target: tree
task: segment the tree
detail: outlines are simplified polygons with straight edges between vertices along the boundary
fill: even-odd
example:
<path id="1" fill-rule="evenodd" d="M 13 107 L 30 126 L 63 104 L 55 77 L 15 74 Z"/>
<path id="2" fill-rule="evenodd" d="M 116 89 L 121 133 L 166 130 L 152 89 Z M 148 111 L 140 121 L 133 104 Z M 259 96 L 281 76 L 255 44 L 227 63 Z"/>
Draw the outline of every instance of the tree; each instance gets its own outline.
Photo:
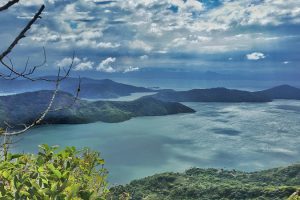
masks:
<path id="1" fill-rule="evenodd" d="M 3 138 L 3 141 L 0 148 L 2 152 L 0 156 L 0 199 L 104 199 L 107 192 L 106 185 L 106 179 L 107 171 L 103 166 L 105 161 L 99 157 L 99 153 L 86 149 L 79 151 L 74 147 L 68 147 L 64 150 L 58 151 L 57 147 L 50 147 L 47 145 L 41 145 L 38 155 L 28 154 L 13 154 L 9 152 L 9 148 L 12 143 L 12 137 L 24 133 L 33 127 L 40 124 L 49 112 L 59 111 L 73 105 L 68 105 L 58 108 L 53 108 L 53 104 L 59 89 L 60 83 L 69 76 L 73 63 L 66 69 L 58 69 L 56 79 L 38 78 L 33 76 L 37 69 L 45 65 L 47 61 L 45 48 L 43 48 L 43 60 L 40 65 L 33 66 L 29 66 L 29 58 L 22 70 L 17 70 L 21 67 L 15 67 L 9 55 L 30 29 L 32 25 L 39 20 L 46 6 L 42 5 L 28 22 L 27 24 L 4 51 L 0 55 L 0 65 L 4 71 L 0 73 L 0 78 L 8 80 L 13 80 L 21 78 L 36 82 L 41 81 L 54 82 L 55 88 L 47 106 L 43 112 L 32 123 L 23 125 L 21 129 L 7 123 L 7 127 L 1 128 L 0 133 Z M 1 6 L 0 7 L 0 14 L 19 2 L 19 0 L 12 0 Z M 80 91 L 80 77 L 77 91 L 74 97 L 74 104 L 77 99 Z"/>

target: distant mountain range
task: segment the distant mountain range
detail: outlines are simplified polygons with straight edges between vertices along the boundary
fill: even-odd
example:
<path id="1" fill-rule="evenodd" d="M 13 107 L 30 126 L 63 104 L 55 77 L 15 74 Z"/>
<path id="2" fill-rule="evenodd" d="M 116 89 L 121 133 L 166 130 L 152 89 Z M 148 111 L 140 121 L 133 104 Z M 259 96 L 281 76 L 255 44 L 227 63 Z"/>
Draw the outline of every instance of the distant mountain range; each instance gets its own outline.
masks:
<path id="1" fill-rule="evenodd" d="M 87 78 L 81 78 L 81 90 L 80 94 L 79 94 L 81 98 L 96 99 L 101 99 L 116 98 L 124 96 L 128 96 L 133 93 L 146 92 L 152 92 L 153 90 L 148 88 L 140 87 L 119 83 L 113 81 L 108 79 L 99 80 Z M 51 82 L 41 81 L 37 82 L 33 82 L 29 80 L 8 80 L 0 79 L 0 92 L 12 93 L 29 92 L 43 90 L 52 90 L 56 86 Z M 79 83 L 78 78 L 73 78 L 69 77 L 60 83 L 60 90 L 73 94 L 76 92 Z M 51 77 L 44 77 L 46 78 L 55 80 L 56 77 Z"/>
<path id="2" fill-rule="evenodd" d="M 80 98 L 91 99 L 110 99 L 124 96 L 128 96 L 133 93 L 150 92 L 159 92 L 155 94 L 151 97 L 164 101 L 181 102 L 269 102 L 275 99 L 293 99 L 300 100 L 300 89 L 288 85 L 284 85 L 261 91 L 253 92 L 223 88 L 199 89 L 195 89 L 187 91 L 176 91 L 167 89 L 161 90 L 156 90 L 152 88 L 139 87 L 121 83 L 106 79 L 99 80 L 87 78 L 81 78 L 81 87 Z M 29 92 L 43 90 L 51 90 L 54 88 L 54 84 L 50 82 L 41 81 L 37 83 L 27 80 L 16 80 L 12 81 L 6 80 L 0 80 L 0 92 L 9 93 Z M 59 90 L 73 94 L 76 92 L 78 85 L 78 78 L 73 78 L 69 77 L 62 82 Z M 52 79 L 57 77 L 50 76 L 45 78 Z"/>
<path id="3" fill-rule="evenodd" d="M 179 103 L 164 102 L 150 97 L 144 97 L 133 101 L 128 102 L 112 101 L 114 102 L 106 101 L 94 101 L 94 102 L 83 100 L 77 100 L 75 104 L 69 108 L 54 112 L 49 113 L 43 123 L 46 124 L 68 124 L 87 123 L 99 121 L 108 122 L 120 122 L 128 120 L 133 117 L 144 116 L 158 116 L 182 113 L 191 113 L 196 112 L 192 109 Z M 31 92 L 14 95 L 0 97 L 0 122 L 0 126 L 4 128 L 4 121 L 5 121 L 13 125 L 20 124 L 26 124 L 30 123 L 39 117 L 40 113 L 45 110 L 54 91 L 38 91 L 36 92 Z M 53 108 L 63 108 L 74 103 L 74 98 L 71 94 L 64 92 L 59 92 L 54 103 Z"/>
<path id="4" fill-rule="evenodd" d="M 77 100 L 73 107 L 56 112 L 49 113 L 43 123 L 58 124 L 88 123 L 97 121 L 110 122 L 119 122 L 127 120 L 133 117 L 144 116 L 157 116 L 181 113 L 192 113 L 196 111 L 178 102 L 229 102 L 233 103 L 244 102 L 251 102 L 256 103 L 261 102 L 270 102 L 275 99 L 291 99 L 300 100 L 300 89 L 288 85 L 284 85 L 261 91 L 253 92 L 223 88 L 201 89 L 195 89 L 187 91 L 161 90 L 153 90 L 146 88 L 133 86 L 115 82 L 107 79 L 101 80 L 97 80 L 82 78 L 80 97 L 88 99 L 107 98 L 112 98 L 129 95 L 134 92 L 147 92 L 156 91 L 157 93 L 153 95 L 148 95 L 133 101 L 124 102 L 118 101 L 99 101 Z M 46 82 L 39 82 L 38 87 L 34 82 L 22 80 L 16 81 L 6 81 L 0 80 L 0 87 L 3 91 L 10 92 L 14 92 L 12 88 L 17 88 L 15 92 L 30 89 L 40 91 L 28 92 L 6 96 L 0 96 L 0 127 L 5 126 L 4 121 L 14 124 L 30 123 L 35 120 L 48 104 L 53 92 L 50 90 L 38 90 L 42 88 L 53 89 L 52 85 Z M 76 91 L 78 84 L 78 79 L 74 78 L 68 78 L 61 86 L 62 91 L 59 92 L 54 104 L 54 108 L 60 108 L 73 103 L 74 96 L 67 92 Z"/>
<path id="5" fill-rule="evenodd" d="M 252 92 L 239 90 L 235 90 L 223 88 L 201 89 L 195 89 L 187 91 L 183 91 L 165 90 L 159 92 L 156 94 L 150 96 L 163 101 L 180 102 L 270 102 L 275 99 L 289 99 L 300 100 L 300 89 L 287 85 L 282 85 L 277 87 L 266 90 L 256 92 Z"/>

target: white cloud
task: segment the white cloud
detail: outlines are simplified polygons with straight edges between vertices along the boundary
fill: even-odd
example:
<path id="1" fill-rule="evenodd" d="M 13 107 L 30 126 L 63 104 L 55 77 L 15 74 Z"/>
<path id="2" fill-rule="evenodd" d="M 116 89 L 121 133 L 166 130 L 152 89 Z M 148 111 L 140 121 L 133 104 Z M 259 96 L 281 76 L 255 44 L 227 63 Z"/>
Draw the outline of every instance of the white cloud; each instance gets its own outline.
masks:
<path id="1" fill-rule="evenodd" d="M 63 58 L 62 60 L 56 62 L 56 66 L 62 68 L 69 67 L 73 62 L 73 65 L 76 65 L 80 63 L 81 61 L 82 60 L 77 57 L 74 58 L 74 59 L 70 57 L 65 57 L 67 58 Z"/>
<path id="2" fill-rule="evenodd" d="M 94 62 L 86 60 L 76 65 L 74 68 L 75 71 L 79 71 L 92 70 L 94 65 Z"/>
<path id="3" fill-rule="evenodd" d="M 53 4 L 57 1 L 55 0 L 28 0 L 24 1 L 20 1 L 20 4 L 23 5 L 28 6 L 32 6 L 46 4 Z"/>
<path id="4" fill-rule="evenodd" d="M 258 60 L 266 58 L 266 57 L 263 53 L 259 52 L 254 52 L 250 54 L 247 54 L 246 56 L 248 60 Z"/>
<path id="5" fill-rule="evenodd" d="M 284 62 L 282 63 L 286 65 L 290 63 L 290 61 L 284 61 Z"/>
<path id="6" fill-rule="evenodd" d="M 137 67 L 134 67 L 131 66 L 127 67 L 122 71 L 125 73 L 137 71 L 141 68 Z"/>
<path id="7" fill-rule="evenodd" d="M 108 1 L 104 4 L 95 5 L 105 0 L 77 0 L 73 1 L 45 0 L 21 0 L 20 5 L 13 8 L 24 12 L 14 12 L 17 16 L 31 18 L 32 13 L 28 12 L 28 8 L 23 9 L 23 5 L 38 5 L 42 3 L 47 3 L 47 12 L 42 13 L 43 19 L 33 26 L 28 35 L 31 40 L 25 39 L 21 42 L 28 46 L 45 46 L 49 49 L 59 49 L 65 52 L 79 49 L 81 53 L 87 50 L 83 57 L 89 55 L 99 55 L 99 51 L 111 52 L 112 57 L 116 56 L 116 49 L 122 47 L 118 53 L 125 54 L 129 52 L 128 59 L 134 60 L 140 64 L 143 60 L 146 65 L 150 65 L 155 58 L 151 53 L 160 53 L 162 57 L 168 57 L 169 53 L 199 55 L 204 54 L 236 52 L 242 51 L 250 52 L 254 49 L 258 49 L 262 46 L 266 52 L 271 48 L 281 48 L 280 43 L 293 39 L 285 37 L 288 33 L 284 33 L 276 30 L 270 31 L 269 27 L 281 25 L 296 26 L 300 23 L 300 0 L 223 0 L 221 5 L 213 8 L 207 7 L 205 1 L 195 0 L 146 0 Z M 102 67 L 96 66 L 101 70 L 115 72 L 125 71 L 127 66 L 134 66 L 135 62 L 124 62 L 125 59 L 118 58 L 118 66 L 113 66 L 114 62 Z M 249 60 L 265 59 L 265 55 L 254 55 L 249 55 Z M 82 69 L 91 65 L 80 64 L 77 69 Z M 177 6 L 178 10 L 170 10 L 171 5 Z M 151 56 L 135 56 L 144 54 Z M 235 55 L 229 54 L 226 58 Z"/>
<path id="8" fill-rule="evenodd" d="M 98 71 L 106 72 L 110 73 L 117 72 L 117 70 L 111 65 L 116 62 L 116 58 L 114 57 L 109 57 L 104 60 L 102 61 L 101 62 L 96 69 Z"/>
<path id="9" fill-rule="evenodd" d="M 245 26 L 243 25 L 277 25 L 282 24 L 286 22 L 285 17 L 293 16 L 293 18 L 300 16 L 300 12 L 297 11 L 300 5 L 300 1 L 290 0 L 284 0 L 286 1 L 278 0 L 267 0 L 259 2 L 255 2 L 252 0 L 239 0 L 235 1 L 225 1 L 222 6 L 210 12 L 208 12 L 207 17 L 209 17 L 211 21 L 226 24 L 229 26 L 234 26 L 234 24 Z"/>
<path id="10" fill-rule="evenodd" d="M 138 49 L 143 50 L 147 52 L 151 51 L 152 49 L 152 47 L 144 42 L 144 41 L 139 40 L 135 40 L 130 42 L 129 43 L 129 47 L 132 49 Z"/>
<path id="11" fill-rule="evenodd" d="M 149 56 L 147 55 L 144 55 L 140 56 L 141 61 L 142 60 L 146 60 L 149 59 Z"/>
<path id="12" fill-rule="evenodd" d="M 99 42 L 101 43 L 97 44 L 97 47 L 102 48 L 108 49 L 109 48 L 117 48 L 121 46 L 121 44 L 120 43 L 116 43 L 106 42 L 107 43 L 103 42 Z"/>
<path id="13" fill-rule="evenodd" d="M 141 68 L 138 67 L 135 67 L 131 66 L 121 67 L 116 65 L 112 65 L 116 62 L 117 59 L 114 57 L 109 57 L 100 62 L 100 63 L 96 69 L 98 71 L 109 73 L 113 73 L 118 72 L 127 73 L 137 71 Z"/>
<path id="14" fill-rule="evenodd" d="M 67 68 L 71 66 L 73 63 L 73 69 L 76 71 L 80 71 L 89 70 L 93 69 L 94 63 L 94 62 L 88 60 L 87 58 L 81 59 L 77 57 L 74 58 L 74 59 L 70 57 L 66 57 L 61 60 L 57 62 L 56 61 L 56 66 L 62 68 Z"/>
<path id="15" fill-rule="evenodd" d="M 174 5 L 178 6 L 178 8 L 182 11 L 189 11 L 187 12 L 196 11 L 202 11 L 204 10 L 204 6 L 203 5 L 200 1 L 194 0 L 185 0 L 187 1 L 179 0 L 169 0 L 168 2 Z"/>

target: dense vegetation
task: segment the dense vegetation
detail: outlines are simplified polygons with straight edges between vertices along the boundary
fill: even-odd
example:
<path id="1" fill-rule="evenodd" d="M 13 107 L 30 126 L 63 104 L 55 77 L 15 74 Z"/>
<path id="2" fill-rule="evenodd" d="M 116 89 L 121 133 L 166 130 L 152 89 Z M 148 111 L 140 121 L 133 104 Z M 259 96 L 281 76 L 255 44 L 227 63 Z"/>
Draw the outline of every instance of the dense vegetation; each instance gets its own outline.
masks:
<path id="1" fill-rule="evenodd" d="M 69 147 L 57 153 L 57 147 L 50 147 L 46 145 L 41 145 L 38 155 L 26 154 L 7 154 L 0 162 L 0 199 L 7 200 L 14 199 L 23 200 L 60 200 L 69 199 L 71 200 L 82 199 L 86 200 L 91 199 L 96 199 L 100 200 L 105 198 L 108 191 L 106 187 L 106 178 L 107 172 L 103 167 L 104 161 L 100 158 L 98 153 L 87 150 L 78 151 L 73 147 Z"/>
<path id="2" fill-rule="evenodd" d="M 111 188 L 112 198 L 117 199 L 120 194 L 129 193 L 134 200 L 139 200 L 143 199 L 152 200 L 162 199 L 167 200 L 189 200 L 193 199 L 210 200 L 218 200 L 222 199 L 227 200 L 259 199 L 261 200 L 266 199 L 270 200 L 283 199 L 300 199 L 297 192 L 296 192 L 300 185 L 300 164 L 287 167 L 249 173 L 237 171 L 232 171 L 213 169 L 201 169 L 195 168 L 188 170 L 184 173 L 167 173 L 159 174 L 139 180 L 136 180 L 125 186 L 118 186 Z"/>
<path id="3" fill-rule="evenodd" d="M 43 123 L 56 124 L 65 124 L 88 123 L 97 121 L 110 122 L 118 122 L 125 121 L 133 117 L 144 116 L 158 116 L 182 113 L 191 113 L 196 111 L 180 103 L 168 102 L 164 102 L 150 97 L 137 99 L 133 101 L 127 102 L 97 101 L 93 101 L 77 100 L 74 104 L 74 98 L 71 94 L 64 92 L 59 92 L 55 99 L 53 109 L 66 108 L 62 110 L 48 113 Z M 53 92 L 54 91 L 39 91 L 35 92 L 32 92 L 0 97 L 0 122 L 8 122 L 11 124 L 17 124 L 30 123 L 35 120 L 48 105 Z M 5 124 L 0 124 L 2 127 Z"/>
<path id="4" fill-rule="evenodd" d="M 20 199 L 29 200 L 33 199 L 40 200 L 60 200 L 67 199 L 74 200 L 78 199 L 89 200 L 102 200 L 106 199 L 115 200 L 147 200 L 189 200 L 193 199 L 214 200 L 240 200 L 244 199 L 275 200 L 279 199 L 300 200 L 300 164 L 282 168 L 277 168 L 263 171 L 247 173 L 233 170 L 192 168 L 183 173 L 167 173 L 159 174 L 139 180 L 132 181 L 130 184 L 123 186 L 118 186 L 108 189 L 106 179 L 107 175 L 107 171 L 103 166 L 105 161 L 99 157 L 99 153 L 86 149 L 78 151 L 73 147 L 68 147 L 62 151 L 58 151 L 57 147 L 50 147 L 47 145 L 41 145 L 38 155 L 30 154 L 4 154 L 0 161 L 0 200 Z"/>

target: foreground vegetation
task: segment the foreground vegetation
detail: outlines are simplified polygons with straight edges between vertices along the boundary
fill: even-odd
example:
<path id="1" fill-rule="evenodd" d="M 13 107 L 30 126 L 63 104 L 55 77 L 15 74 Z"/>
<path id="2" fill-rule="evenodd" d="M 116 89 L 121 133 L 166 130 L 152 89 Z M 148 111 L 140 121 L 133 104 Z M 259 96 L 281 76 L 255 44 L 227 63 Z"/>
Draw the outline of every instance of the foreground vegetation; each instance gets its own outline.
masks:
<path id="1" fill-rule="evenodd" d="M 253 199 L 257 199 L 261 200 L 265 199 L 272 200 L 281 199 L 300 200 L 298 189 L 300 185 L 300 165 L 294 165 L 283 168 L 278 168 L 264 171 L 249 173 L 236 171 L 232 171 L 212 169 L 201 169 L 195 168 L 188 170 L 184 173 L 167 173 L 159 174 L 139 180 L 133 181 L 129 184 L 125 186 L 118 186 L 111 189 L 112 199 L 118 199 L 119 196 L 125 193 L 129 193 L 132 199 L 137 200 L 147 199 L 148 200 L 189 200 L 193 199 L 210 200 L 214 199 L 218 200 L 222 199 L 234 200 Z"/>
<path id="2" fill-rule="evenodd" d="M 276 200 L 277 199 L 300 200 L 300 164 L 282 168 L 278 168 L 257 172 L 248 173 L 232 170 L 233 171 L 218 169 L 202 169 L 196 168 L 190 169 L 183 173 L 167 173 L 159 174 L 139 180 L 132 181 L 130 184 L 123 186 L 118 186 L 108 189 L 106 179 L 107 175 L 107 171 L 103 166 L 105 161 L 99 157 L 99 153 L 86 149 L 79 151 L 72 147 L 68 147 L 64 150 L 58 151 L 57 147 L 50 147 L 47 145 L 41 145 L 38 155 L 30 154 L 20 154 L 4 153 L 0 161 L 0 200 L 20 199 L 29 200 L 62 200 L 66 199 L 75 200 L 102 200 L 106 199 L 113 200 L 182 200 L 199 199 L 203 200 L 220 199 L 226 200 L 259 199 L 259 200 L 268 199 Z"/>
<path id="3" fill-rule="evenodd" d="M 103 167 L 104 161 L 100 158 L 98 153 L 86 149 L 78 152 L 74 147 L 68 147 L 64 150 L 58 152 L 56 147 L 50 147 L 46 145 L 41 145 L 38 155 L 26 154 L 15 154 L 7 153 L 0 162 L 0 200 L 20 199 L 29 200 L 61 200 L 68 199 L 72 200 L 81 199 L 99 199 L 97 200 L 105 199 L 108 191 L 106 181 L 107 172 Z"/>

